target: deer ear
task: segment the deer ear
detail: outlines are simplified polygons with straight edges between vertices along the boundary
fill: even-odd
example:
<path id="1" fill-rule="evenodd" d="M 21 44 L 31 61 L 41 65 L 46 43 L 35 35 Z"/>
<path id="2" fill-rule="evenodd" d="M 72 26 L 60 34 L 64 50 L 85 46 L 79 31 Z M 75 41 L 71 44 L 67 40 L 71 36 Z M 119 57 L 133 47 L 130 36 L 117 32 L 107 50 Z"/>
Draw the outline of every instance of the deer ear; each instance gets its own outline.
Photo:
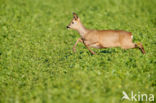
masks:
<path id="1" fill-rule="evenodd" d="M 73 17 L 76 21 L 78 19 L 78 15 L 77 14 L 73 12 Z"/>

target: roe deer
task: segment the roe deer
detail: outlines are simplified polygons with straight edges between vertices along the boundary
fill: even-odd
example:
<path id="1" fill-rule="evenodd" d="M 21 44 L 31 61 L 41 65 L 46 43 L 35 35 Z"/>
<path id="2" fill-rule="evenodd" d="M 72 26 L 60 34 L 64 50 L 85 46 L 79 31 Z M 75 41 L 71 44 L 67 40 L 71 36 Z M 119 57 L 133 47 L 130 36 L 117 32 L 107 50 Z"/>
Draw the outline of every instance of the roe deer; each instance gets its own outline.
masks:
<path id="1" fill-rule="evenodd" d="M 73 13 L 73 18 L 71 22 L 67 27 L 68 28 L 74 29 L 74 30 L 78 31 L 81 37 L 78 39 L 73 47 L 73 51 L 75 52 L 76 51 L 76 47 L 78 43 L 79 42 L 83 42 L 83 43 L 86 47 L 91 53 L 92 54 L 96 54 L 88 47 L 97 48 L 107 48 L 116 47 L 120 47 L 124 49 L 137 48 L 139 48 L 144 55 L 145 53 L 145 51 L 142 44 L 140 43 L 134 43 L 132 42 L 133 36 L 131 33 L 132 32 L 129 32 L 121 30 L 90 30 L 85 28 L 82 24 L 79 17 L 78 17 L 76 13 Z"/>

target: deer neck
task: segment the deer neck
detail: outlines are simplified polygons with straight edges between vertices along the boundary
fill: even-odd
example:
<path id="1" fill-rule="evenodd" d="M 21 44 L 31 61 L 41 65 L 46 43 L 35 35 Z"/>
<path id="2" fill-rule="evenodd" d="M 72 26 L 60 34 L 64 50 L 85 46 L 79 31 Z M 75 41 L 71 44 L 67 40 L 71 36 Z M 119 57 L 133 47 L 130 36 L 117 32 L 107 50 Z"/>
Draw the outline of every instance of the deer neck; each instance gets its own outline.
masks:
<path id="1" fill-rule="evenodd" d="M 87 30 L 79 20 L 79 28 L 77 30 L 82 38 L 84 37 L 84 35 L 88 32 L 88 28 Z"/>

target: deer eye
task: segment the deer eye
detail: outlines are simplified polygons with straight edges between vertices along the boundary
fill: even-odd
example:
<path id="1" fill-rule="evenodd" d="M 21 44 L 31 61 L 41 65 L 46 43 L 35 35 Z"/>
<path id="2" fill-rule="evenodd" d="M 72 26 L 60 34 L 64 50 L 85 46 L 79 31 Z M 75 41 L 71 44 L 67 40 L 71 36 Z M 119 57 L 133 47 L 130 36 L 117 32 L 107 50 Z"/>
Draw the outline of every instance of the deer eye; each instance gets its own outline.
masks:
<path id="1" fill-rule="evenodd" d="M 74 24 L 74 22 L 71 23 Z"/>

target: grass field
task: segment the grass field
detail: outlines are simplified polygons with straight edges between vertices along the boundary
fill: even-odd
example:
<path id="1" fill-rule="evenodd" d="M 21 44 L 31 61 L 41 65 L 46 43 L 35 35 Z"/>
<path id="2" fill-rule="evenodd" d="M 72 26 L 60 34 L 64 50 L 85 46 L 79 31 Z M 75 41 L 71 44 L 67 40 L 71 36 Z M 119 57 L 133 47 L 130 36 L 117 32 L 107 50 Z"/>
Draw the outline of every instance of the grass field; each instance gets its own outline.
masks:
<path id="1" fill-rule="evenodd" d="M 89 0 L 0 0 L 0 103 L 132 103 L 127 100 L 121 100 L 122 96 L 123 96 L 122 91 L 126 92 L 130 95 L 131 91 L 138 93 L 154 94 L 156 97 L 156 20 L 156 0 L 97 0 L 93 1 Z M 72 51 L 72 47 L 76 41 L 81 36 L 75 31 L 66 29 L 66 27 L 72 19 L 72 12 L 74 11 L 78 14 L 82 22 L 87 28 L 94 29 L 115 29 L 130 31 L 134 36 L 134 42 L 142 42 L 146 51 L 146 55 L 144 55 L 137 49 L 124 50 L 119 48 L 99 49 L 91 49 L 98 54 L 96 55 L 91 55 L 83 44 L 79 43 L 77 47 L 77 51 L 74 55 Z M 137 102 L 141 103 L 145 102 Z"/>

